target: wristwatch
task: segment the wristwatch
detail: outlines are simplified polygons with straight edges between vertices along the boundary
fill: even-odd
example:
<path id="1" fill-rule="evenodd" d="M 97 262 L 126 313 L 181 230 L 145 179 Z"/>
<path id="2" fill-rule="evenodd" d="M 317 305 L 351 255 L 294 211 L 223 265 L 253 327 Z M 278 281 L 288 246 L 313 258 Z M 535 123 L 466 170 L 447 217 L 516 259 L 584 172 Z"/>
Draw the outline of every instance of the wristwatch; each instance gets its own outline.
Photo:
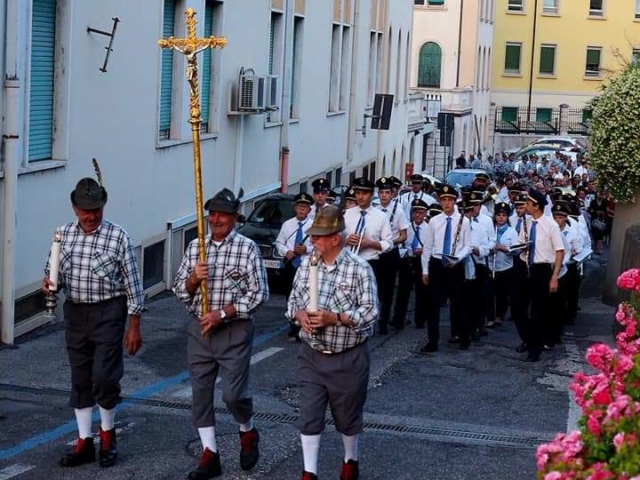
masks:
<path id="1" fill-rule="evenodd" d="M 339 313 L 336 313 L 336 321 L 337 319 L 336 325 L 340 325 L 342 326 L 343 324 Z"/>
<path id="2" fill-rule="evenodd" d="M 220 312 L 220 319 L 223 320 L 228 317 L 227 316 L 227 315 L 224 309 L 222 309 L 218 312 Z"/>

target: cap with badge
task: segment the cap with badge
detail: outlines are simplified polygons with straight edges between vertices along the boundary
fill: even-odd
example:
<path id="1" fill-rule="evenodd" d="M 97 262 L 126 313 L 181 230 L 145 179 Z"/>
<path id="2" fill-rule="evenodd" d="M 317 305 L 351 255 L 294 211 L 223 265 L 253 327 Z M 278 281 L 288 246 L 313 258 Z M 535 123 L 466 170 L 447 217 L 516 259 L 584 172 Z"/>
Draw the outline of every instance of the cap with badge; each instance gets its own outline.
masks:
<path id="1" fill-rule="evenodd" d="M 440 189 L 438 193 L 439 198 L 450 198 L 457 199 L 458 197 L 458 192 L 456 188 L 450 185 L 446 184 L 445 183 Z"/>
<path id="2" fill-rule="evenodd" d="M 541 192 L 535 188 L 531 188 L 528 192 L 527 199 L 535 204 L 537 204 L 540 208 L 544 208 L 547 204 L 547 199 L 545 195 Z"/>
<path id="3" fill-rule="evenodd" d="M 414 183 L 424 183 L 425 181 L 424 177 L 422 175 L 418 174 L 413 174 L 411 177 L 411 182 Z"/>
<path id="4" fill-rule="evenodd" d="M 494 205 L 494 215 L 502 214 L 506 214 L 507 216 L 511 215 L 511 209 L 508 203 L 504 202 L 500 202 Z"/>
<path id="5" fill-rule="evenodd" d="M 321 178 L 314 180 L 311 185 L 312 185 L 314 193 L 324 192 L 328 192 L 330 190 L 330 186 L 329 182 L 325 179 L 324 178 Z"/>
<path id="6" fill-rule="evenodd" d="M 399 188 L 403 186 L 403 182 L 398 178 L 394 176 L 393 176 L 388 177 L 388 178 L 394 188 Z"/>
<path id="7" fill-rule="evenodd" d="M 515 206 L 521 206 L 525 205 L 528 197 L 529 196 L 525 193 L 519 193 L 517 197 L 515 198 L 513 202 Z"/>
<path id="8" fill-rule="evenodd" d="M 238 212 L 240 205 L 240 198 L 242 195 L 242 189 L 237 198 L 229 188 L 224 188 L 216 194 L 205 203 L 204 208 L 210 212 L 218 212 L 230 214 L 235 214 Z"/>
<path id="9" fill-rule="evenodd" d="M 432 218 L 442 213 L 443 213 L 443 209 L 441 205 L 437 203 L 432 203 L 428 208 L 428 214 L 430 218 Z"/>
<path id="10" fill-rule="evenodd" d="M 326 197 L 327 201 L 335 201 L 337 197 L 338 196 L 336 191 L 334 190 L 329 190 Z"/>
<path id="11" fill-rule="evenodd" d="M 355 191 L 352 187 L 345 191 L 343 198 L 345 200 L 351 200 L 355 202 L 356 200 Z"/>
<path id="12" fill-rule="evenodd" d="M 341 232 L 345 229 L 345 222 L 342 212 L 339 207 L 332 205 L 328 205 L 321 210 L 316 216 L 311 227 L 305 232 L 309 235 L 320 236 L 326 236 Z"/>
<path id="13" fill-rule="evenodd" d="M 476 174 L 474 180 L 483 180 L 487 182 L 487 184 L 490 180 L 490 176 L 487 173 L 483 172 L 481 172 Z"/>
<path id="14" fill-rule="evenodd" d="M 561 201 L 552 206 L 552 215 L 555 216 L 568 216 L 570 213 L 570 208 L 568 204 L 564 202 Z"/>
<path id="15" fill-rule="evenodd" d="M 351 187 L 355 190 L 373 191 L 375 186 L 373 182 L 368 179 L 364 177 L 360 177 L 355 179 Z"/>
<path id="16" fill-rule="evenodd" d="M 389 190 L 393 188 L 393 184 L 390 177 L 382 177 L 377 180 L 375 184 L 379 191 L 380 190 Z"/>
<path id="17" fill-rule="evenodd" d="M 420 199 L 414 199 L 411 203 L 411 209 L 414 210 L 426 210 L 429 208 L 428 207 L 427 203 Z"/>
<path id="18" fill-rule="evenodd" d="M 300 193 L 294 197 L 294 203 L 297 204 L 311 205 L 313 204 L 313 200 L 312 196 L 305 192 Z"/>

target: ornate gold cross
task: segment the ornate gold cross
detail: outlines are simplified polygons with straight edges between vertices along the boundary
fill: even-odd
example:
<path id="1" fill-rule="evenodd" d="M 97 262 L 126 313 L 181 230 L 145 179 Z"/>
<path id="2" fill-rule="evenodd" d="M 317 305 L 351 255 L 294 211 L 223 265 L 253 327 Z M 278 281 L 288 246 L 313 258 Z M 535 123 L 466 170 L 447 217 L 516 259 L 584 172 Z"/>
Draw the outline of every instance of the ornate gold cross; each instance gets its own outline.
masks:
<path id="1" fill-rule="evenodd" d="M 206 251 L 204 241 L 205 224 L 204 223 L 201 167 L 200 140 L 201 110 L 200 105 L 198 71 L 196 55 L 207 48 L 224 47 L 227 42 L 225 38 L 212 36 L 207 38 L 197 38 L 196 33 L 197 22 L 195 18 L 196 13 L 194 9 L 188 8 L 186 13 L 187 38 L 176 38 L 160 39 L 157 44 L 162 48 L 171 48 L 187 56 L 186 76 L 190 89 L 190 115 L 189 122 L 192 128 L 194 159 L 197 223 L 199 245 L 198 248 L 200 261 L 206 261 Z M 208 300 L 207 283 L 204 279 L 201 283 L 202 311 L 203 315 L 208 313 Z"/>

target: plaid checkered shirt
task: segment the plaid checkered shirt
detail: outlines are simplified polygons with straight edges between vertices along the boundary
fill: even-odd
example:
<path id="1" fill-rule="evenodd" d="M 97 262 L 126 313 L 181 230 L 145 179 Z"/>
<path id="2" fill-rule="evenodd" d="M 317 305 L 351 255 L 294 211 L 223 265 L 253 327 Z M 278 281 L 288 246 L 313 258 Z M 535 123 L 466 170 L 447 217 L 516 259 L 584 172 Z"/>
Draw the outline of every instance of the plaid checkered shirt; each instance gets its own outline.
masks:
<path id="1" fill-rule="evenodd" d="M 332 325 L 316 330 L 316 343 L 307 332 L 301 331 L 301 338 L 313 348 L 320 351 L 328 350 L 334 353 L 339 353 L 360 344 L 373 334 L 374 325 L 379 313 L 377 287 L 374 274 L 368 262 L 344 248 L 332 265 L 324 265 L 321 261 L 318 267 L 318 309 L 344 314 L 356 326 Z M 310 264 L 310 256 L 305 256 L 296 274 L 288 304 L 287 316 L 293 323 L 297 311 L 308 309 L 310 298 L 309 280 Z"/>
<path id="2" fill-rule="evenodd" d="M 144 294 L 132 243 L 124 228 L 103 219 L 101 225 L 93 232 L 86 235 L 77 222 L 69 223 L 61 228 L 62 241 L 60 258 L 59 281 L 64 290 L 66 298 L 74 303 L 97 303 L 121 296 L 126 295 L 129 315 L 141 315 L 144 305 Z M 45 266 L 45 274 L 48 278 L 50 272 L 50 253 Z"/>
<path id="3" fill-rule="evenodd" d="M 206 256 L 209 270 L 208 287 L 209 311 L 221 310 L 225 305 L 233 304 L 236 311 L 236 319 L 250 319 L 254 311 L 269 298 L 269 293 L 266 270 L 259 249 L 253 241 L 233 231 L 221 243 L 212 242 L 211 235 L 205 236 Z M 202 316 L 202 298 L 200 288 L 192 295 L 186 290 L 186 281 L 194 270 L 199 258 L 198 253 L 198 238 L 189 244 L 174 281 L 173 290 L 177 297 L 185 303 L 189 311 L 198 317 Z M 226 319 L 222 322 L 234 320 Z"/>

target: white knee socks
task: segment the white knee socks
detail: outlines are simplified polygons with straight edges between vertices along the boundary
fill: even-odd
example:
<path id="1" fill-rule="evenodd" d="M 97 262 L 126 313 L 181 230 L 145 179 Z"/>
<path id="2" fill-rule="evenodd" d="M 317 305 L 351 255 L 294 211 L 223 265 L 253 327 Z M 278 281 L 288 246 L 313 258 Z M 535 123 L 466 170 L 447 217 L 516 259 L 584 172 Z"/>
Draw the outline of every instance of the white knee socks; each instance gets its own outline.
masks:
<path id="1" fill-rule="evenodd" d="M 254 427 L 253 418 L 251 418 L 248 422 L 240 424 L 239 427 L 240 432 L 246 432 L 252 430 Z"/>
<path id="2" fill-rule="evenodd" d="M 217 452 L 217 447 L 215 435 L 215 427 L 204 427 L 198 428 L 198 432 L 203 446 L 203 452 L 207 447 L 211 451 L 215 453 Z"/>
<path id="3" fill-rule="evenodd" d="M 93 407 L 87 407 L 80 409 L 75 409 L 75 415 L 78 427 L 79 438 L 84 439 L 92 437 L 92 419 Z"/>
<path id="4" fill-rule="evenodd" d="M 349 436 L 342 434 L 343 446 L 344 446 L 345 454 L 344 459 L 345 463 L 351 460 L 358 461 L 358 446 L 359 434 Z"/>
<path id="5" fill-rule="evenodd" d="M 112 430 L 115 426 L 115 416 L 116 412 L 115 408 L 109 410 L 99 407 L 100 414 L 101 420 L 101 430 L 106 431 Z"/>
<path id="6" fill-rule="evenodd" d="M 301 434 L 301 439 L 303 454 L 304 470 L 317 476 L 317 467 L 319 454 L 321 435 L 307 435 Z"/>

